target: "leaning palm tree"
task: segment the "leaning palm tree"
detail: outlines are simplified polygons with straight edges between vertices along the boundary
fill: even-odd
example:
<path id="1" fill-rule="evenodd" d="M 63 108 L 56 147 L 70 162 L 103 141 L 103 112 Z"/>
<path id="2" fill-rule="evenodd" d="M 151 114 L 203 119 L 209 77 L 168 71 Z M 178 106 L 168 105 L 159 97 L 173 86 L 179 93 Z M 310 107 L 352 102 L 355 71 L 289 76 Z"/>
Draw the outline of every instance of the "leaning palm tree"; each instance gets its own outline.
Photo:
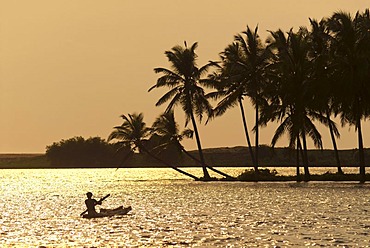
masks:
<path id="1" fill-rule="evenodd" d="M 258 158 L 259 136 L 259 128 L 258 124 L 259 120 L 259 107 L 263 101 L 261 94 L 265 79 L 264 78 L 265 66 L 266 68 L 269 57 L 269 50 L 266 50 L 261 41 L 258 35 L 258 27 L 253 30 L 251 30 L 248 25 L 246 31 L 239 34 L 234 37 L 234 43 L 228 46 L 221 55 L 222 60 L 221 79 L 223 81 L 221 90 L 219 90 L 220 94 L 224 96 L 215 109 L 215 115 L 221 115 L 227 111 L 230 107 L 233 107 L 238 104 L 241 110 L 242 119 L 245 133 L 255 171 L 258 172 Z M 244 112 L 243 101 L 245 96 L 250 98 L 255 108 L 255 150 L 253 152 L 248 132 L 247 123 Z"/>
<path id="2" fill-rule="evenodd" d="M 187 128 L 180 133 L 178 124 L 175 120 L 173 111 L 161 114 L 155 121 L 152 126 L 152 132 L 160 138 L 159 145 L 152 150 L 158 150 L 159 153 L 163 151 L 170 150 L 174 147 L 177 149 L 179 154 L 183 153 L 199 164 L 201 165 L 201 161 L 195 157 L 185 149 L 181 142 L 185 138 L 193 138 L 193 131 Z M 208 165 L 205 166 L 209 169 L 229 179 L 236 179 L 231 176 Z"/>
<path id="3" fill-rule="evenodd" d="M 114 131 L 108 136 L 108 141 L 117 140 L 119 144 L 123 147 L 130 147 L 132 151 L 138 150 L 139 152 L 143 152 L 147 154 L 154 159 L 181 173 L 194 179 L 199 181 L 199 178 L 172 165 L 154 155 L 144 144 L 147 139 L 151 133 L 151 128 L 147 127 L 145 122 L 143 120 L 143 113 L 138 114 L 134 113 L 135 114 L 121 115 L 123 122 L 120 126 L 114 127 Z"/>
<path id="4" fill-rule="evenodd" d="M 358 135 L 360 179 L 361 183 L 365 182 L 365 160 L 363 143 L 361 122 L 370 116 L 370 43 L 370 36 L 369 32 L 370 26 L 370 14 L 368 9 L 363 13 L 357 13 L 354 19 L 349 13 L 341 12 L 334 13 L 329 19 L 328 24 L 331 36 L 333 37 L 331 51 L 335 62 L 334 66 L 338 90 L 337 94 L 340 104 L 340 114 L 343 125 L 347 124 L 355 126 Z"/>
<path id="5" fill-rule="evenodd" d="M 171 69 L 163 68 L 154 68 L 155 73 L 163 74 L 158 79 L 156 84 L 149 89 L 149 91 L 155 88 L 167 87 L 171 89 L 166 93 L 157 101 L 156 106 L 159 106 L 169 101 L 169 103 L 165 111 L 166 112 L 173 110 L 176 105 L 180 105 L 185 114 L 186 119 L 185 126 L 191 121 L 195 136 L 199 155 L 202 166 L 204 176 L 204 180 L 210 180 L 202 149 L 200 137 L 196 119 L 197 117 L 201 123 L 204 113 L 211 116 L 212 108 L 207 98 L 205 91 L 201 86 L 208 86 L 209 83 L 207 79 L 202 78 L 215 63 L 214 62 L 210 62 L 203 66 L 198 68 L 196 63 L 197 57 L 195 50 L 198 46 L 195 42 L 189 49 L 185 41 L 185 47 L 179 46 L 173 47 L 171 51 L 166 51 L 165 53 L 171 66 Z"/>

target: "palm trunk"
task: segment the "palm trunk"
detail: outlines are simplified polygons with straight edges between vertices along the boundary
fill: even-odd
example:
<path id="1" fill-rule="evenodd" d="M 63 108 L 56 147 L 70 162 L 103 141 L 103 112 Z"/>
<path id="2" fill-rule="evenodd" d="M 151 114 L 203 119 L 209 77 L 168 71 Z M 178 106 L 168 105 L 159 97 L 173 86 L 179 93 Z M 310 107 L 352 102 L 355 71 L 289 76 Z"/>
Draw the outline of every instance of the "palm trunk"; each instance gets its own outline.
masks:
<path id="1" fill-rule="evenodd" d="M 243 99 L 239 98 L 239 103 L 241 111 L 243 124 L 244 129 L 248 146 L 250 153 L 252 162 L 255 169 L 256 169 L 255 164 L 256 166 L 254 154 L 251 143 L 248 131 L 246 119 L 243 106 L 242 100 Z M 257 169 L 258 171 L 258 168 Z"/>
<path id="2" fill-rule="evenodd" d="M 140 149 L 142 149 L 142 151 L 146 152 L 149 156 L 158 161 L 177 171 L 178 172 L 183 174 L 196 180 L 200 180 L 199 178 L 193 175 L 178 168 L 174 166 L 173 166 L 165 161 L 152 154 L 152 153 L 143 146 L 140 146 Z"/>
<path id="3" fill-rule="evenodd" d="M 296 170 L 297 182 L 301 182 L 300 170 L 299 163 L 299 158 L 300 158 L 299 154 L 302 149 L 301 148 L 300 140 L 299 139 L 299 135 L 297 138 L 296 156 L 296 164 L 297 162 L 296 167 L 297 165 Z"/>
<path id="4" fill-rule="evenodd" d="M 256 130 L 255 135 L 255 172 L 258 173 L 259 161 L 259 127 L 259 109 L 258 100 L 256 100 L 256 104 L 255 121 L 255 126 Z"/>
<path id="5" fill-rule="evenodd" d="M 199 154 L 202 167 L 204 178 L 204 180 L 210 180 L 210 176 L 207 170 L 205 162 L 201 145 L 199 134 L 193 112 L 191 112 L 191 120 L 192 122 L 195 135 L 198 149 Z"/>
<path id="6" fill-rule="evenodd" d="M 206 165 L 207 167 L 208 168 L 213 171 L 229 179 L 235 180 L 235 177 L 233 177 L 225 173 L 214 168 L 210 166 Z M 187 151 L 185 150 L 183 146 L 180 145 L 181 149 L 185 154 L 198 163 L 201 164 L 201 161 L 192 155 Z"/>
<path id="7" fill-rule="evenodd" d="M 357 123 L 358 140 L 359 148 L 359 167 L 360 179 L 360 183 L 365 183 L 366 179 L 365 170 L 365 164 L 364 151 L 362 135 L 361 120 L 362 119 L 358 118 Z"/>
<path id="8" fill-rule="evenodd" d="M 129 158 L 133 155 L 133 151 L 129 151 L 131 152 L 128 152 L 120 163 L 117 167 L 117 171 Z"/>
<path id="9" fill-rule="evenodd" d="M 301 143 L 299 143 L 300 148 L 299 146 L 300 149 L 299 150 L 302 160 L 302 165 L 304 165 L 304 159 L 305 157 L 304 150 Z"/>
<path id="10" fill-rule="evenodd" d="M 342 174 L 344 174 L 342 169 L 341 166 L 340 160 L 335 137 L 332 124 L 330 118 L 330 114 L 328 110 L 327 111 L 326 113 L 327 117 L 328 123 L 331 137 L 334 151 L 337 164 L 337 166 L 338 174 L 344 175 Z"/>
<path id="11" fill-rule="evenodd" d="M 303 158 L 304 174 L 304 181 L 307 182 L 310 180 L 310 175 L 308 165 L 308 159 L 307 150 L 306 137 L 305 133 L 302 133 L 303 150 L 304 157 Z"/>

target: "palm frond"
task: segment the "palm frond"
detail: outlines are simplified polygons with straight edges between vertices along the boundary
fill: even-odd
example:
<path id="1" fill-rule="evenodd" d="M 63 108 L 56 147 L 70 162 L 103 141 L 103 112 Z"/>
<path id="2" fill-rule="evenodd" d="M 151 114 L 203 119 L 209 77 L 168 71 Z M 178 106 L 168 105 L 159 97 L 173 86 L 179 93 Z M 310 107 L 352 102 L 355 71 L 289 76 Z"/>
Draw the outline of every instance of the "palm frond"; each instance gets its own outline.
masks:
<path id="1" fill-rule="evenodd" d="M 194 134 L 194 131 L 188 128 L 186 130 L 185 128 L 181 134 L 182 137 L 188 138 L 192 139 Z"/>
<path id="2" fill-rule="evenodd" d="M 220 62 L 210 61 L 208 63 L 203 66 L 199 68 L 198 72 L 198 76 L 201 77 L 207 73 L 212 67 L 215 67 L 220 68 L 219 63 Z"/>
<path id="3" fill-rule="evenodd" d="M 282 136 L 284 134 L 291 124 L 290 121 L 291 121 L 290 118 L 286 118 L 278 127 L 275 132 L 271 142 L 271 146 L 274 147 L 277 142 Z"/>
<path id="4" fill-rule="evenodd" d="M 155 105 L 158 106 L 159 106 L 165 103 L 173 97 L 177 95 L 175 94 L 179 94 L 179 88 L 177 87 L 172 89 L 166 93 L 159 99 Z"/>
<path id="5" fill-rule="evenodd" d="M 219 102 L 214 110 L 214 112 L 216 116 L 220 116 L 224 114 L 227 110 L 236 106 L 240 97 L 238 94 L 229 94 L 223 99 Z"/>
<path id="6" fill-rule="evenodd" d="M 173 111 L 175 105 L 176 106 L 180 101 L 181 103 L 182 96 L 181 94 L 178 94 L 174 95 L 174 96 L 168 105 L 165 111 L 165 113 L 167 113 L 171 111 Z"/>
<path id="7" fill-rule="evenodd" d="M 190 49 L 193 53 L 195 53 L 195 49 L 198 47 L 198 43 L 197 42 L 193 43 L 193 44 Z"/>
<path id="8" fill-rule="evenodd" d="M 206 94 L 205 93 L 205 98 L 207 99 L 216 100 L 220 98 L 221 97 L 223 96 L 219 93 L 221 92 L 215 91 L 214 92 L 210 92 Z"/>
<path id="9" fill-rule="evenodd" d="M 321 135 L 314 124 L 313 123 L 309 118 L 305 117 L 305 121 L 306 131 L 310 138 L 314 141 L 314 145 L 319 148 L 322 149 L 322 142 Z"/>
<path id="10" fill-rule="evenodd" d="M 183 79 L 181 77 L 180 79 L 172 76 L 167 75 L 161 76 L 163 77 L 158 78 L 156 86 L 158 88 L 165 86 L 171 88 L 175 87 L 182 84 L 183 83 Z"/>

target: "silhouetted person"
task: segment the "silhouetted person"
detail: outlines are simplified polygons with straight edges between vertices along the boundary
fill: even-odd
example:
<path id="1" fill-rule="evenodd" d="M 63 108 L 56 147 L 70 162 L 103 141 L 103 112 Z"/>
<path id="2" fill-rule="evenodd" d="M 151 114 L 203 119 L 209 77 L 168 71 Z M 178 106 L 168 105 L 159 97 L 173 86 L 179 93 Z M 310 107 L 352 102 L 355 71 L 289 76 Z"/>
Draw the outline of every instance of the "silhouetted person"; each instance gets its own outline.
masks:
<path id="1" fill-rule="evenodd" d="M 89 192 L 86 194 L 88 199 L 85 200 L 86 208 L 87 206 L 88 215 L 96 215 L 97 213 L 95 209 L 96 204 L 97 205 L 101 205 L 103 203 L 100 201 L 98 201 L 92 198 L 93 193 Z"/>

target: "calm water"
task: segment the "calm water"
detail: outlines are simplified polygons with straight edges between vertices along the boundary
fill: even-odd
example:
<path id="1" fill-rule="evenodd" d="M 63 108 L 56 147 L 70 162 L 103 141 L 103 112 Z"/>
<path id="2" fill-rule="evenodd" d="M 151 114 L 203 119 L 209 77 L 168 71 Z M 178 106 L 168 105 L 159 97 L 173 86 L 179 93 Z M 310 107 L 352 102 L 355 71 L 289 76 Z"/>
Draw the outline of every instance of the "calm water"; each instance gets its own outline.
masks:
<path id="1" fill-rule="evenodd" d="M 194 182 L 169 169 L 71 169 L 50 169 L 46 170 L 0 170 L 0 247 L 37 247 L 41 246 L 54 247 L 236 247 L 370 247 L 370 184 L 360 185 L 356 182 L 350 183 L 284 183 Z M 84 210 L 84 202 L 86 191 L 93 191 L 97 198 L 111 193 L 102 206 L 107 208 L 122 205 L 132 205 L 133 211 L 126 216 L 88 220 L 80 218 L 79 214 Z M 229 174 L 238 174 L 242 169 L 228 169 Z M 201 172 L 198 168 L 185 170 L 197 174 Z"/>

